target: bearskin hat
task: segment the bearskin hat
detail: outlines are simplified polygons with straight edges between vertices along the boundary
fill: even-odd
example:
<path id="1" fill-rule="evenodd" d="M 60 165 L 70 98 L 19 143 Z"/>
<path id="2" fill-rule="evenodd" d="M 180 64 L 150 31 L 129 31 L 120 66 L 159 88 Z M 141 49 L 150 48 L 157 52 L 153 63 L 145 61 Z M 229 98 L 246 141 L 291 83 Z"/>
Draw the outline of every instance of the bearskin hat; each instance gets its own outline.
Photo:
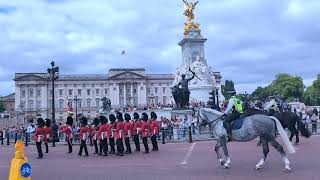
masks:
<path id="1" fill-rule="evenodd" d="M 157 116 L 155 112 L 151 112 L 151 118 L 155 120 L 157 119 Z"/>
<path id="2" fill-rule="evenodd" d="M 136 112 L 134 112 L 133 116 L 135 120 L 140 120 L 139 114 Z"/>
<path id="3" fill-rule="evenodd" d="M 93 120 L 93 124 L 96 126 L 98 126 L 100 124 L 100 120 L 98 118 L 94 118 Z"/>
<path id="4" fill-rule="evenodd" d="M 73 118 L 69 116 L 68 118 L 67 116 L 67 120 L 66 124 L 72 126 L 73 124 Z"/>
<path id="5" fill-rule="evenodd" d="M 81 125 L 86 126 L 87 124 L 87 118 L 85 117 L 81 117 L 80 121 Z"/>
<path id="6" fill-rule="evenodd" d="M 105 116 L 101 116 L 99 117 L 101 124 L 105 124 L 109 121 L 108 120 Z"/>
<path id="7" fill-rule="evenodd" d="M 47 118 L 45 120 L 45 126 L 50 127 L 51 125 L 51 120 Z"/>
<path id="8" fill-rule="evenodd" d="M 109 117 L 110 122 L 113 123 L 116 121 L 116 118 L 114 114 L 110 114 Z"/>
<path id="9" fill-rule="evenodd" d="M 132 119 L 131 118 L 130 114 L 126 113 L 125 113 L 124 117 L 127 123 L 128 122 Z"/>
<path id="10" fill-rule="evenodd" d="M 118 121 L 123 121 L 123 116 L 121 112 L 117 112 L 116 116 Z"/>
<path id="11" fill-rule="evenodd" d="M 148 121 L 148 115 L 144 112 L 143 114 L 142 112 L 141 119 L 144 121 Z"/>
<path id="12" fill-rule="evenodd" d="M 41 118 L 38 118 L 37 120 L 37 124 L 40 128 L 41 127 L 45 125 L 45 121 Z"/>

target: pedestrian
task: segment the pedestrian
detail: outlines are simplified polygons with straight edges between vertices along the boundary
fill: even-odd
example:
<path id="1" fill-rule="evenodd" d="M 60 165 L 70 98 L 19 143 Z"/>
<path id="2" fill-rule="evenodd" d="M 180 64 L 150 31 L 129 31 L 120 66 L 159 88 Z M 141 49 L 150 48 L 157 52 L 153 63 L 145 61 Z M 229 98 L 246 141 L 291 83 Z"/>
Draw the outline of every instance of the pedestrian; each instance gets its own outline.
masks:
<path id="1" fill-rule="evenodd" d="M 124 130 L 124 126 L 122 113 L 118 112 L 117 113 L 117 120 L 115 134 L 117 149 L 117 154 L 115 155 L 122 156 L 123 156 L 124 151 L 123 140 L 123 134 L 122 134 Z"/>
<path id="2" fill-rule="evenodd" d="M 148 140 L 148 138 L 150 134 L 150 124 L 148 122 L 148 115 L 144 112 L 143 114 L 142 112 L 142 116 L 141 119 L 143 120 L 141 128 L 141 133 L 143 144 L 145 148 L 145 153 L 149 153 Z"/>
<path id="3" fill-rule="evenodd" d="M 4 129 L 0 129 L 0 135 L 1 145 L 4 145 L 4 133 L 5 133 Z"/>
<path id="4" fill-rule="evenodd" d="M 51 124 L 51 120 L 47 118 L 45 122 L 45 128 L 44 126 L 45 130 L 44 142 L 45 146 L 45 153 L 48 153 L 49 149 L 48 148 L 48 142 L 50 138 L 52 131 Z"/>
<path id="5" fill-rule="evenodd" d="M 131 122 L 130 123 L 131 117 L 129 114 L 125 113 L 125 121 L 126 121 L 124 125 L 124 134 L 126 149 L 125 154 L 130 154 L 132 153 L 130 144 L 130 140 L 133 128 L 133 126 Z"/>
<path id="6" fill-rule="evenodd" d="M 37 159 L 42 159 L 43 157 L 42 149 L 41 145 L 43 140 L 44 140 L 45 132 L 46 134 L 44 127 L 45 123 L 43 119 L 42 118 L 38 118 L 37 121 L 38 128 L 36 128 L 34 139 L 35 140 L 38 153 L 38 155 Z"/>
<path id="7" fill-rule="evenodd" d="M 135 112 L 133 115 L 134 119 L 133 131 L 132 132 L 133 138 L 135 145 L 136 148 L 135 151 L 140 151 L 140 143 L 139 136 L 141 128 L 141 122 L 139 116 L 139 114 Z"/>
<path id="8" fill-rule="evenodd" d="M 103 151 L 104 155 L 103 153 L 104 156 L 108 156 L 108 139 L 109 135 L 111 138 L 111 127 L 108 123 L 107 125 L 108 119 L 104 116 L 100 116 L 100 120 L 101 124 L 99 128 L 98 135 L 99 133 L 100 143 L 100 150 L 99 155 L 103 155 L 102 154 Z"/>
<path id="9" fill-rule="evenodd" d="M 109 115 L 110 124 L 111 132 L 109 136 L 110 136 L 109 139 L 110 150 L 109 154 L 115 154 L 115 141 L 114 137 L 116 125 L 115 120 L 116 122 L 116 117 L 112 114 Z"/>
<path id="10" fill-rule="evenodd" d="M 92 137 L 94 148 L 95 150 L 94 154 L 98 154 L 98 135 L 100 120 L 98 118 L 94 118 L 93 123 L 93 127 L 91 127 Z"/>
<path id="11" fill-rule="evenodd" d="M 157 116 L 155 112 L 151 112 L 151 121 L 150 125 L 151 133 L 151 137 L 152 147 L 153 145 L 152 151 L 158 151 L 158 148 L 157 137 L 160 131 L 160 126 L 158 122 L 157 121 Z"/>
<path id="12" fill-rule="evenodd" d="M 82 152 L 84 148 L 85 154 L 87 156 L 89 156 L 86 144 L 86 140 L 87 140 L 90 134 L 90 130 L 88 126 L 87 125 L 87 118 L 85 117 L 81 117 L 81 126 L 79 134 L 79 138 L 81 139 L 81 143 L 78 155 L 81 156 L 82 156 Z"/>

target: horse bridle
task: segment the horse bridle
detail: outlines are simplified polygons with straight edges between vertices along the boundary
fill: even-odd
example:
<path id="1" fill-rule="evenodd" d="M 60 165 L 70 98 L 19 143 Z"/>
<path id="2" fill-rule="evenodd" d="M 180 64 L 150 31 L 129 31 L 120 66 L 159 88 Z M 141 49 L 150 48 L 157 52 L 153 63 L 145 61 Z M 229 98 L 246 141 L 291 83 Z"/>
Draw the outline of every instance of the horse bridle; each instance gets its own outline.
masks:
<path id="1" fill-rule="evenodd" d="M 224 116 L 226 115 L 224 114 L 222 115 L 210 122 L 209 123 L 206 119 L 205 121 L 209 124 L 211 124 L 215 122 L 219 119 L 223 117 Z M 200 111 L 198 111 L 198 118 L 199 116 L 203 123 L 204 120 L 201 116 Z M 216 124 L 212 125 L 213 128 L 217 123 L 214 123 Z"/>

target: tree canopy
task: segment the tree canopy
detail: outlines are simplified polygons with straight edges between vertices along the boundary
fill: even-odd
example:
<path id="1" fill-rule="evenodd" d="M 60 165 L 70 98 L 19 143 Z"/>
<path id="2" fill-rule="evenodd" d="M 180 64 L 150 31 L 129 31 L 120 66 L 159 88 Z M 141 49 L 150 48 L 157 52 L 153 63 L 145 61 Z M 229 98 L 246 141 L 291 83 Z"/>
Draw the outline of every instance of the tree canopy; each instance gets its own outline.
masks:
<path id="1" fill-rule="evenodd" d="M 230 98 L 230 94 L 229 96 L 228 92 L 231 91 L 235 90 L 234 86 L 234 82 L 231 80 L 226 80 L 225 83 L 226 84 L 221 86 L 222 90 L 222 93 L 225 98 L 228 99 Z"/>
<path id="2" fill-rule="evenodd" d="M 6 110 L 5 107 L 5 106 L 1 100 L 0 103 L 0 112 L 4 112 Z"/>
<path id="3" fill-rule="evenodd" d="M 320 79 L 318 76 L 318 79 L 314 81 L 312 85 L 307 88 L 303 96 L 304 103 L 307 105 L 312 105 L 312 106 L 316 105 L 320 105 Z"/>

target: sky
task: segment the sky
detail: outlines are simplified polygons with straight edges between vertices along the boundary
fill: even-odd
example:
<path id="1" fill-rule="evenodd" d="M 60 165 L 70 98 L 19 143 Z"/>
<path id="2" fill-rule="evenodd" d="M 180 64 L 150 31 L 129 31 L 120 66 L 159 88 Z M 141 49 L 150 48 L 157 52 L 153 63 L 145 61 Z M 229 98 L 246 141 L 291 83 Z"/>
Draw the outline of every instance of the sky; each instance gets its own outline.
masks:
<path id="1" fill-rule="evenodd" d="M 182 63 L 181 50 L 177 43 L 183 38 L 183 23 L 187 20 L 183 14 L 183 0 L 0 0 L 0 95 L 5 95 L 14 92 L 14 72 L 45 72 L 53 59 L 59 67 L 61 74 L 102 74 L 107 73 L 109 68 L 146 68 L 147 73 L 175 73 L 176 68 Z M 320 71 L 319 65 L 320 59 L 320 0 L 200 0 L 195 9 L 196 22 L 200 23 L 202 35 L 208 39 L 205 45 L 206 60 L 214 71 L 220 71 L 224 80 L 234 80 L 238 92 L 251 92 L 258 86 L 264 86 L 270 83 L 278 73 L 287 73 L 302 76 L 306 86 L 310 85 Z M 127 51 L 125 55 L 120 55 L 123 50 Z"/>

